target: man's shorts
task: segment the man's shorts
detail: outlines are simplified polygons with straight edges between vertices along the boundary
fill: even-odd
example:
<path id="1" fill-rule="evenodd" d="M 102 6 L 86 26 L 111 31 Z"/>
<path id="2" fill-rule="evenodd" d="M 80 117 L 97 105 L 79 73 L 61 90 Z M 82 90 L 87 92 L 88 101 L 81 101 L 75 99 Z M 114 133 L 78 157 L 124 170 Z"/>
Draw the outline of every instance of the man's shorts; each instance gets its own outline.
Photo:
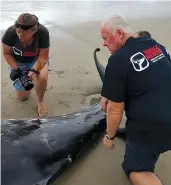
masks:
<path id="1" fill-rule="evenodd" d="M 124 158 L 124 162 L 122 163 L 122 167 L 128 178 L 131 172 L 144 172 L 142 171 L 154 172 L 155 166 L 156 163 L 159 158 L 160 154 L 161 154 L 167 151 L 171 150 L 171 146 L 165 145 L 167 146 L 164 146 L 160 144 L 155 146 L 151 146 L 143 144 L 139 144 L 134 142 L 126 141 L 126 146 Z"/>
<path id="2" fill-rule="evenodd" d="M 13 84 L 13 85 L 17 92 L 18 91 L 25 91 L 25 90 L 19 79 L 16 79 Z M 36 61 L 36 60 L 31 61 L 33 62 L 27 63 L 21 63 L 17 62 L 17 64 L 21 67 L 23 64 L 26 65 L 31 69 L 32 68 Z M 46 65 L 49 66 L 49 57 L 47 61 L 46 60 Z M 11 69 L 12 71 L 12 68 Z"/>

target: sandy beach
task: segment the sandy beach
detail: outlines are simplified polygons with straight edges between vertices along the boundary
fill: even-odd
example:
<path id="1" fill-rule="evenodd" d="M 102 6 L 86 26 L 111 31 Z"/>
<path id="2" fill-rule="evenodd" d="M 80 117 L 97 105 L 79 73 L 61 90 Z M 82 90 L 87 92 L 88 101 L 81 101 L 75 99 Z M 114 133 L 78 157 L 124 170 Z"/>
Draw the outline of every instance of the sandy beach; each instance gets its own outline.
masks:
<path id="1" fill-rule="evenodd" d="M 62 25 L 54 26 L 49 29 L 51 38 L 49 82 L 45 96 L 45 102 L 47 106 L 48 112 L 47 116 L 55 116 L 79 110 L 84 106 L 84 103 L 87 96 L 100 93 L 102 84 L 94 63 L 93 54 L 94 49 L 100 46 L 101 50 L 98 54 L 98 57 L 102 64 L 106 65 L 109 53 L 106 49 L 102 47 L 103 40 L 100 37 L 99 27 L 100 29 L 100 22 L 98 21 L 87 22 L 74 24 L 71 26 Z M 62 185 L 105 185 L 130 185 L 125 175 L 122 170 L 121 165 L 123 159 L 125 146 L 124 142 L 116 138 L 116 148 L 112 151 L 105 150 L 101 142 L 93 148 L 64 174 L 59 179 L 55 184 Z M 2 107 L 2 119 L 16 118 L 37 117 L 37 107 L 35 101 L 35 94 L 34 90 L 27 101 L 21 102 L 15 99 L 15 92 L 12 86 L 12 82 L 9 78 L 9 68 L 2 55 L 1 64 L 2 73 L 1 77 L 2 81 L 1 87 Z M 171 31 L 171 17 L 166 18 L 130 20 L 133 31 L 141 30 L 142 29 L 150 31 L 153 37 L 159 42 L 164 45 L 171 51 L 171 39 L 170 35 Z M 160 157 L 156 167 L 156 172 L 165 185 L 171 185 L 171 180 L 170 172 L 171 170 L 171 152 L 168 152 Z M 125 117 L 122 124 L 124 126 Z"/>
<path id="2" fill-rule="evenodd" d="M 47 105 L 48 111 L 47 116 L 53 116 L 71 112 L 78 110 L 82 107 L 86 96 L 99 93 L 101 89 L 102 84 L 95 66 L 93 56 L 93 52 L 98 46 L 102 50 L 98 53 L 98 57 L 102 64 L 105 66 L 110 55 L 106 48 L 102 46 L 103 42 L 100 36 L 100 21 L 93 21 L 91 22 L 86 22 L 74 25 L 69 27 L 60 25 L 59 26 L 55 26 L 49 30 L 51 38 L 49 77 L 48 85 L 45 97 L 45 101 Z M 15 98 L 15 92 L 12 85 L 12 82 L 9 77 L 9 67 L 5 61 L 3 56 L 1 54 L 2 80 L 2 119 L 11 118 L 35 117 L 36 113 L 35 94 L 34 89 L 28 100 L 29 101 L 19 102 Z M 153 36 L 155 38 L 161 43 L 171 50 L 170 39 L 169 35 L 171 30 L 170 18 L 164 19 L 144 20 L 138 20 L 130 21 L 133 30 L 136 31 L 140 29 L 149 30 Z"/>

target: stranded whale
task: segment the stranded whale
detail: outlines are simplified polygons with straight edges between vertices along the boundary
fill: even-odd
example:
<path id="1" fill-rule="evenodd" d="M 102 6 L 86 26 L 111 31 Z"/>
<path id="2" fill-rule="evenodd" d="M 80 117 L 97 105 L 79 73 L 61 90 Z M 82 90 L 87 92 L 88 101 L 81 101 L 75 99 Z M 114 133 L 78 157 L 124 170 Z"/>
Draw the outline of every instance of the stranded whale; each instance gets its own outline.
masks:
<path id="1" fill-rule="evenodd" d="M 54 117 L 50 117 L 46 119 L 22 119 L 18 120 L 12 119 L 1 121 L 1 177 L 2 185 L 47 185 L 54 181 L 92 144 L 100 138 L 106 129 L 106 115 L 101 109 L 100 103 L 98 103 L 71 114 L 63 115 Z M 100 63 L 97 58 L 96 53 L 99 49 L 94 50 L 94 57 L 97 69 L 103 82 L 103 80 L 105 69 Z"/>
<path id="2" fill-rule="evenodd" d="M 50 184 L 54 180 L 81 155 L 81 153 L 100 137 L 105 130 L 106 125 L 105 120 L 105 115 L 98 103 L 78 112 L 51 118 L 38 120 L 39 119 L 6 120 L 2 122 L 1 131 L 1 169 L 2 185 L 45 185 Z"/>

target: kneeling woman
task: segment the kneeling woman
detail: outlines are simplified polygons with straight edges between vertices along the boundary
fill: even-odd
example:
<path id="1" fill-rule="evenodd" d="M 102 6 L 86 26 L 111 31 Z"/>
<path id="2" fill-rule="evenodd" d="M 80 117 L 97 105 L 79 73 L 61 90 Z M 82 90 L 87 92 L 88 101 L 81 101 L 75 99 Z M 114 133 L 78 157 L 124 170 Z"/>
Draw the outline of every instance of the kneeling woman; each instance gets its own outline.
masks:
<path id="1" fill-rule="evenodd" d="M 29 70 L 28 77 L 33 81 L 35 89 L 38 108 L 38 114 L 39 118 L 43 117 L 47 113 L 46 107 L 44 101 L 44 96 L 47 85 L 48 77 L 48 70 L 49 48 L 50 44 L 49 33 L 48 29 L 46 27 L 39 23 L 38 18 L 34 15 L 27 13 L 22 13 L 18 18 L 14 25 L 10 26 L 5 32 L 2 39 L 3 47 L 3 54 L 5 59 L 12 70 L 16 70 L 20 68 L 22 72 L 23 66 L 27 66 Z M 16 90 L 16 95 L 18 99 L 22 101 L 27 99 L 31 92 L 31 90 L 26 90 L 21 81 L 18 77 L 13 84 Z"/>

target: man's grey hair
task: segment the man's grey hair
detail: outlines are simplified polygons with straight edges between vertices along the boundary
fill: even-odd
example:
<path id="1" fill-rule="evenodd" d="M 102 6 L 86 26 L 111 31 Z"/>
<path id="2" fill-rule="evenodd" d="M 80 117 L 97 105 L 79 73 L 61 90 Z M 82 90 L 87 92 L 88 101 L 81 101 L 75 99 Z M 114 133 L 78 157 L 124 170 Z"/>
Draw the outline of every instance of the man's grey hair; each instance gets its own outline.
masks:
<path id="1" fill-rule="evenodd" d="M 113 33 L 117 30 L 115 29 L 121 29 L 123 32 L 132 34 L 132 32 L 129 24 L 125 19 L 118 15 L 113 15 L 115 16 L 112 16 L 103 21 L 101 27 L 106 29 L 110 32 Z"/>

